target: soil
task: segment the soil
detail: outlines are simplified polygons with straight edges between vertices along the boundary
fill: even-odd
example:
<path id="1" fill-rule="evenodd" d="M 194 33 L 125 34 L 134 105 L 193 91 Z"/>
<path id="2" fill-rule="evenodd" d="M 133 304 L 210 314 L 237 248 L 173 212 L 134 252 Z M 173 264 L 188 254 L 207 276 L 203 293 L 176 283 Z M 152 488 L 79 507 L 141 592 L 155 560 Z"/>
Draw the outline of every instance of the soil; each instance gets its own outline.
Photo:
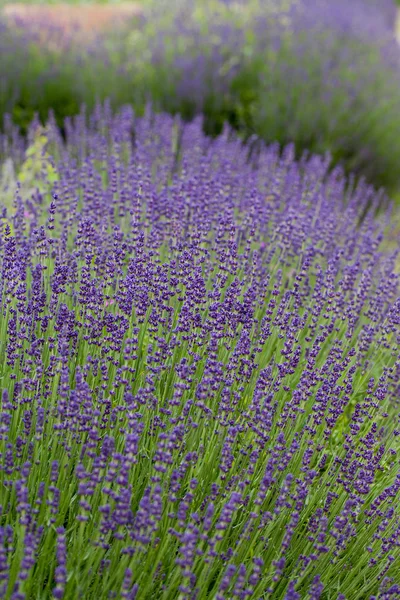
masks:
<path id="1" fill-rule="evenodd" d="M 63 36 L 84 37 L 86 40 L 93 34 L 122 25 L 129 19 L 142 15 L 142 6 L 134 1 L 112 5 L 73 5 L 65 4 L 41 5 L 16 3 L 8 4 L 3 8 L 3 13 L 8 21 L 18 26 L 40 32 L 40 38 L 44 43 L 54 41 L 54 36 L 62 32 Z"/>
<path id="2" fill-rule="evenodd" d="M 397 10 L 396 28 L 396 36 L 399 43 L 400 43 L 400 5 Z"/>

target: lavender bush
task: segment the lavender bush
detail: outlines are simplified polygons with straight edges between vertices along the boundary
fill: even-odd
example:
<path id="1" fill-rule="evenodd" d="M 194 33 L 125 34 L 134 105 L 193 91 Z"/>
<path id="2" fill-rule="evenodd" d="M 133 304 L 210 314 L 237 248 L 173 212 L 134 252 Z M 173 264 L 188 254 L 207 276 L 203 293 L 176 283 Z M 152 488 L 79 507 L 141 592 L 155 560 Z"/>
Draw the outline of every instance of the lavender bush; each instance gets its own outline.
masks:
<path id="1" fill-rule="evenodd" d="M 359 0 L 349 3 L 343 0 L 332 3 L 328 0 L 309 1 L 302 0 L 289 11 L 287 27 L 275 44 L 263 44 L 263 32 L 268 29 L 268 18 L 257 20 L 255 27 L 255 46 L 233 84 L 240 98 L 242 128 L 256 132 L 268 141 L 279 140 L 284 145 L 294 140 L 301 152 L 306 148 L 320 154 L 328 149 L 332 152 L 334 161 L 344 164 L 347 171 L 365 175 L 377 185 L 385 185 L 392 190 L 398 188 L 398 161 L 400 124 L 395 114 L 397 102 L 400 70 L 399 49 L 394 36 L 394 25 L 388 27 L 388 5 L 385 13 L 377 4 Z M 390 146 L 394 152 L 386 152 Z"/>
<path id="2" fill-rule="evenodd" d="M 341 163 L 350 172 L 366 176 L 378 186 L 384 185 L 393 190 L 399 186 L 398 164 L 400 153 L 399 91 L 400 55 L 394 32 L 395 7 L 392 0 L 379 3 L 373 0 L 355 0 L 350 3 L 345 0 L 282 0 L 278 2 L 261 2 L 257 0 L 224 3 L 227 7 L 223 10 L 219 3 L 209 1 L 201 11 L 197 1 L 181 0 L 168 20 L 168 11 L 157 10 L 141 39 L 143 45 L 155 35 L 149 50 L 153 63 L 162 59 L 169 64 L 169 106 L 163 96 L 164 85 L 154 95 L 159 101 L 159 106 L 177 112 L 184 106 L 188 115 L 205 113 L 210 124 L 208 130 L 221 128 L 224 118 L 240 129 L 246 137 L 256 134 L 271 143 L 279 141 L 282 146 L 294 142 L 298 156 L 306 149 L 316 153 L 332 152 L 332 164 Z M 140 54 L 139 35 L 135 32 L 132 56 Z"/>
<path id="3" fill-rule="evenodd" d="M 2 218 L 0 257 L 1 270 L 0 559 L 0 597 L 10 599 L 82 598 L 171 599 L 283 599 L 386 600 L 399 598 L 399 470 L 400 314 L 398 250 L 385 250 L 383 245 L 394 219 L 390 205 L 375 219 L 374 208 L 384 200 L 364 183 L 349 187 L 338 168 L 329 173 L 329 157 L 305 157 L 296 164 L 292 145 L 280 156 L 278 145 L 262 148 L 247 161 L 247 151 L 229 129 L 213 141 L 203 135 L 199 119 L 184 127 L 180 119 L 149 112 L 137 119 L 128 106 L 115 115 L 106 104 L 88 118 L 83 114 L 65 123 L 65 141 L 52 119 L 44 130 L 33 122 L 25 140 L 10 124 L 0 139 Z"/>

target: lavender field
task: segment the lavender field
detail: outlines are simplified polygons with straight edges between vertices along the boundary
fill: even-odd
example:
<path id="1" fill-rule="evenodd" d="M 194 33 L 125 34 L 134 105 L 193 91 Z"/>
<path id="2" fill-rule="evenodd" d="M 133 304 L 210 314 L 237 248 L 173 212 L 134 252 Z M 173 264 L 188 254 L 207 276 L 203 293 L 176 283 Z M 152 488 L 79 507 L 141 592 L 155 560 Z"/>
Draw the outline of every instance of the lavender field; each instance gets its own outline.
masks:
<path id="1" fill-rule="evenodd" d="M 400 596 L 400 351 L 400 214 L 395 195 L 335 162 L 334 152 L 300 152 L 295 140 L 285 145 L 254 135 L 245 139 L 225 121 L 219 135 L 207 136 L 207 114 L 200 113 L 187 123 L 184 115 L 159 112 L 148 102 L 141 111 L 132 103 L 115 107 L 111 98 L 61 120 L 53 110 L 44 122 L 37 114 L 24 129 L 6 114 L 0 138 L 0 598 L 10 600 L 304 600 L 398 600 Z"/>

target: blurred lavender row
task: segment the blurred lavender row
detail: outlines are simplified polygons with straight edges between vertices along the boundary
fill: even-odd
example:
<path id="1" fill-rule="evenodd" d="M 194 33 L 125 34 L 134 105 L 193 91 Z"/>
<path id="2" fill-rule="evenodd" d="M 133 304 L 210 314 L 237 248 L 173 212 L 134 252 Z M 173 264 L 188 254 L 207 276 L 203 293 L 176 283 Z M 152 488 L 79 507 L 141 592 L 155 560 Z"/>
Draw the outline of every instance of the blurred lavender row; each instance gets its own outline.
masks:
<path id="1" fill-rule="evenodd" d="M 2 91 L 0 95 L 0 112 L 10 112 L 16 122 L 26 127 L 36 111 L 44 121 L 50 107 L 54 110 L 60 127 L 65 116 L 78 112 L 83 103 L 91 109 L 97 100 L 110 99 L 114 107 L 130 102 L 142 114 L 147 102 L 152 102 L 154 110 L 180 114 L 186 120 L 203 113 L 205 131 L 214 135 L 220 133 L 225 122 L 238 129 L 245 140 L 256 134 L 267 142 L 294 143 L 297 157 L 306 149 L 314 153 L 332 152 L 332 165 L 341 164 L 350 173 L 365 177 L 377 187 L 384 186 L 393 194 L 399 188 L 400 134 L 399 49 L 394 36 L 395 5 L 392 1 L 358 0 L 298 0 L 225 2 L 185 0 L 174 4 L 159 2 L 145 7 L 142 15 L 114 33 L 101 33 L 82 47 L 82 41 L 48 28 L 49 41 L 45 43 L 45 26 L 32 32 L 25 25 L 17 42 L 11 33 L 2 36 Z M 43 41 L 32 50 L 32 37 Z"/>

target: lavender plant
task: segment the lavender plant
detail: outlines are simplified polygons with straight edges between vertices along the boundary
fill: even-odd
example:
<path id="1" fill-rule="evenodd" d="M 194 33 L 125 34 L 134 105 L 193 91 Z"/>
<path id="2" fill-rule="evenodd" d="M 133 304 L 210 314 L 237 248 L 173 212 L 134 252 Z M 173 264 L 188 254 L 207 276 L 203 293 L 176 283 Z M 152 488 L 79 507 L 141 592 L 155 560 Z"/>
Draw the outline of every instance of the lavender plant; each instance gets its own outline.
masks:
<path id="1" fill-rule="evenodd" d="M 0 597 L 10 599 L 90 598 L 169 599 L 283 599 L 386 600 L 399 598 L 399 464 L 400 320 L 399 275 L 395 268 L 400 249 L 383 250 L 384 235 L 393 221 L 390 204 L 377 219 L 372 212 L 383 199 L 364 183 L 349 187 L 338 168 L 329 173 L 329 157 L 309 157 L 296 164 L 293 147 L 263 146 L 247 161 L 247 150 L 229 129 L 214 141 L 204 136 L 200 119 L 184 126 L 180 119 L 149 112 L 137 119 L 129 106 L 114 115 L 107 104 L 87 118 L 84 113 L 65 122 L 65 141 L 52 120 L 43 131 L 32 124 L 26 141 L 11 125 L 0 141 L 3 169 L 0 262 L 1 266 L 0 559 Z M 11 194 L 13 172 L 18 179 Z"/>

